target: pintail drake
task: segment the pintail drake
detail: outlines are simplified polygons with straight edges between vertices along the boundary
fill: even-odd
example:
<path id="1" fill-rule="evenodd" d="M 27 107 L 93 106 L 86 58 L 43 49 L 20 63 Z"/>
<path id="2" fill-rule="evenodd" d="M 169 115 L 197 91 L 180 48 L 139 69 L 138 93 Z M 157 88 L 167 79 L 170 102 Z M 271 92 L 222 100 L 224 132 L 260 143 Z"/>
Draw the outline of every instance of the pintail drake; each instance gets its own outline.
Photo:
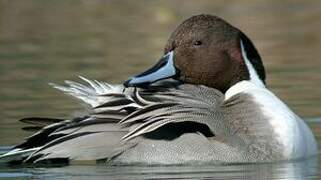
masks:
<path id="1" fill-rule="evenodd" d="M 198 15 L 185 20 L 171 35 L 165 47 L 164 55 L 154 67 L 118 85 L 112 85 L 102 82 L 81 77 L 87 84 L 86 85 L 66 80 L 66 86 L 53 84 L 54 87 L 80 100 L 89 106 L 86 115 L 69 119 L 31 118 L 22 119 L 22 121 L 31 125 L 25 129 L 39 130 L 23 142 L 17 145 L 9 152 L 1 156 L 1 161 L 13 163 L 48 163 L 86 161 L 102 162 L 110 164 L 167 164 L 180 164 L 211 163 L 216 164 L 268 162 L 281 161 L 293 159 L 305 158 L 317 154 L 317 147 L 315 139 L 311 131 L 304 121 L 293 112 L 278 98 L 266 88 L 264 67 L 256 48 L 246 35 L 239 30 L 218 17 L 207 15 Z"/>

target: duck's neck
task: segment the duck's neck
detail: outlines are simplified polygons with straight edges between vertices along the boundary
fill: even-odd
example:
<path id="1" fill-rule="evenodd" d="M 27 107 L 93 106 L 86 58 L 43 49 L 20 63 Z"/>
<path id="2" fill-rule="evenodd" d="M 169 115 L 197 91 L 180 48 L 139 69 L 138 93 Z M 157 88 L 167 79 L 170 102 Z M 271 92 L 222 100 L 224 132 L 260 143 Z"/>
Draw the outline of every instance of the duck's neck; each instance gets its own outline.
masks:
<path id="1" fill-rule="evenodd" d="M 242 56 L 244 60 L 245 64 L 249 74 L 248 80 L 239 81 L 228 89 L 225 93 L 225 99 L 229 99 L 232 96 L 242 92 L 247 92 L 256 89 L 266 89 L 264 81 L 260 78 L 256 70 L 250 60 L 249 60 L 242 41 L 241 39 L 240 43 Z"/>
<path id="2" fill-rule="evenodd" d="M 246 66 L 249 73 L 249 79 L 238 82 L 229 88 L 225 93 L 225 99 L 229 99 L 232 96 L 239 93 L 249 91 L 255 89 L 266 89 L 264 82 L 262 81 L 258 75 L 258 74 L 254 67 L 248 58 L 247 54 L 244 48 L 243 42 L 241 41 L 240 41 L 242 56 L 244 60 Z"/>

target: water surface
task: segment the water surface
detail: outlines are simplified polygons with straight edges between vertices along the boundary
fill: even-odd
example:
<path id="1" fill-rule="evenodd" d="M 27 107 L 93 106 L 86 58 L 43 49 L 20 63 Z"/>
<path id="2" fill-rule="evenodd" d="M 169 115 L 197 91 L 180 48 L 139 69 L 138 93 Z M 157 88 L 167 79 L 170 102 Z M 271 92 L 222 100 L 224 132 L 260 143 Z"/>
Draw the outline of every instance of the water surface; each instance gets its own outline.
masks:
<path id="1" fill-rule="evenodd" d="M 77 165 L 65 167 L 37 168 L 14 168 L 2 170 L 0 168 L 0 177 L 8 177 L 16 179 L 64 179 L 68 180 L 73 179 L 90 179 L 94 180 L 103 179 L 250 179 L 256 180 L 260 179 L 318 179 L 320 176 L 319 167 L 316 162 L 312 160 L 307 161 L 272 164 L 256 164 L 220 166 L 209 166 L 205 165 L 191 166 L 164 166 L 160 167 L 154 166 L 155 167 L 133 166 L 113 166 L 109 167 L 103 166 L 87 166 L 83 165 L 81 166 Z"/>
<path id="2" fill-rule="evenodd" d="M 269 88 L 290 106 L 296 112 L 307 121 L 319 141 L 321 133 L 320 111 L 321 103 L 321 22 L 321 1 L 296 1 L 290 0 L 280 1 L 216 1 L 206 0 L 198 1 L 188 0 L 124 1 L 108 0 L 50 1 L 32 0 L 24 1 L 0 0 L 0 118 L 0 145 L 5 146 L 16 144 L 31 133 L 22 131 L 23 124 L 18 122 L 20 118 L 33 116 L 68 117 L 81 110 L 81 106 L 48 86 L 48 82 L 62 82 L 66 79 L 77 80 L 77 75 L 117 83 L 151 66 L 162 55 L 163 47 L 169 35 L 181 21 L 195 14 L 206 13 L 218 15 L 244 31 L 254 42 L 262 57 L 267 70 L 267 81 Z M 293 179 L 307 176 L 319 178 L 320 165 L 314 157 L 312 163 L 309 161 L 258 165 L 174 167 L 115 167 L 93 166 L 72 166 L 65 168 L 17 168 L 0 167 L 0 178 L 52 178 L 71 179 L 75 177 L 103 179 L 107 177 L 120 178 L 186 178 L 211 177 L 224 178 L 261 177 Z"/>

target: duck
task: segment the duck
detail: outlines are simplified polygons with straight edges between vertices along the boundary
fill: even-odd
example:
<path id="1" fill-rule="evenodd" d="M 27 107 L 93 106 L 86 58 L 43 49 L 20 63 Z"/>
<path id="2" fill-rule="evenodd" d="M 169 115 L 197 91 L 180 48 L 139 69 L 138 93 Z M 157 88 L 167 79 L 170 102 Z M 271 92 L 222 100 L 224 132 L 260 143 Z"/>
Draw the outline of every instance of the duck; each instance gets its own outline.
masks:
<path id="1" fill-rule="evenodd" d="M 135 164 L 148 165 L 205 164 L 266 163 L 308 158 L 317 154 L 317 145 L 314 135 L 306 123 L 283 102 L 267 88 L 265 68 L 259 54 L 252 41 L 240 30 L 219 17 L 206 14 L 191 16 L 179 25 L 170 36 L 165 46 L 163 55 L 156 65 L 144 72 L 129 78 L 121 84 L 111 84 L 104 82 L 80 77 L 86 84 L 73 81 L 65 81 L 66 85 L 50 84 L 55 88 L 79 100 L 86 105 L 86 113 L 78 117 L 66 119 L 32 117 L 20 120 L 29 125 L 24 129 L 37 131 L 23 142 L 15 146 L 8 152 L 0 157 L 1 161 L 13 164 L 45 164 L 83 162 L 105 163 L 111 165 Z"/>

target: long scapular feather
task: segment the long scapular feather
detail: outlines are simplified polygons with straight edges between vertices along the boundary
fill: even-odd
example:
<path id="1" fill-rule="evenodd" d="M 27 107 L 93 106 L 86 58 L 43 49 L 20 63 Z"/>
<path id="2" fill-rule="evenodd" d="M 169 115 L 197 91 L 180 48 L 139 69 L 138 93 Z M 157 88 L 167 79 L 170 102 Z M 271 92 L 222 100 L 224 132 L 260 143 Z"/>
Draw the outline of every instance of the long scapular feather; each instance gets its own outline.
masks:
<path id="1" fill-rule="evenodd" d="M 111 85 L 107 83 L 98 81 L 96 80 L 90 80 L 81 76 L 78 77 L 87 83 L 87 85 L 84 85 L 77 82 L 65 80 L 66 86 L 60 85 L 53 83 L 48 83 L 55 88 L 64 92 L 64 93 L 72 96 L 93 107 L 99 106 L 118 96 L 122 96 L 126 98 L 130 99 L 130 97 L 123 94 L 123 89 L 124 87 L 120 85 Z M 111 94 L 111 96 L 107 95 Z"/>
<path id="2" fill-rule="evenodd" d="M 2 155 L 0 155 L 0 163 L 3 162 L 8 162 L 21 161 L 25 159 L 25 158 L 29 156 L 33 153 L 42 148 L 40 147 L 35 147 L 37 148 L 23 149 L 15 149 L 8 152 Z"/>

